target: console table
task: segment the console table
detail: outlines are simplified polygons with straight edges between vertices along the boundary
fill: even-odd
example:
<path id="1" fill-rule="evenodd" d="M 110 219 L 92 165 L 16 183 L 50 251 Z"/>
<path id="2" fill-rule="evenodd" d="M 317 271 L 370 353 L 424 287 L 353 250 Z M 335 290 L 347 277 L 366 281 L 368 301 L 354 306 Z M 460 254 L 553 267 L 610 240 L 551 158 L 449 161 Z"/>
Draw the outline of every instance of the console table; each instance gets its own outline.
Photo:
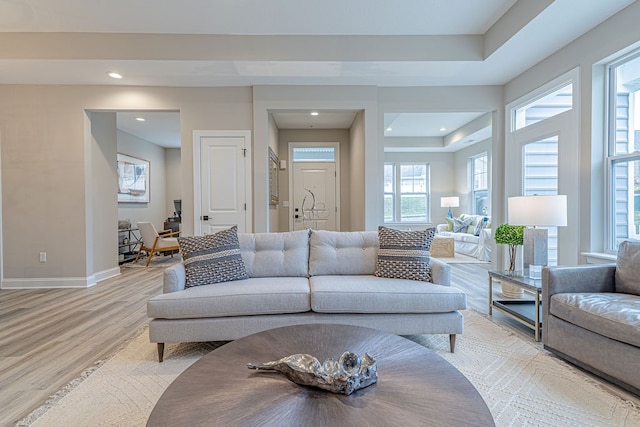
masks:
<path id="1" fill-rule="evenodd" d="M 541 309 L 541 279 L 532 279 L 526 276 L 519 276 L 511 274 L 507 271 L 502 270 L 500 271 L 489 271 L 489 316 L 494 308 L 507 315 L 526 326 L 534 330 L 535 341 L 540 341 L 542 320 Z M 501 300 L 494 300 L 493 295 L 493 279 L 507 283 L 530 292 L 534 294 L 534 300 L 513 299 Z"/>

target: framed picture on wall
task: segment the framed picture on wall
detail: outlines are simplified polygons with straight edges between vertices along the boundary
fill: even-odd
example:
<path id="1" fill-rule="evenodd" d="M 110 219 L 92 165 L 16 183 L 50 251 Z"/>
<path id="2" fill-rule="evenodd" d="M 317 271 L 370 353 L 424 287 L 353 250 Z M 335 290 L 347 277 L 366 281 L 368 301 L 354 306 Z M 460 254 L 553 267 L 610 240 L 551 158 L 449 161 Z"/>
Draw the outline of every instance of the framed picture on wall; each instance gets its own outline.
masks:
<path id="1" fill-rule="evenodd" d="M 150 162 L 145 160 L 118 153 L 117 158 L 118 194 L 118 203 L 149 203 L 150 199 Z"/>

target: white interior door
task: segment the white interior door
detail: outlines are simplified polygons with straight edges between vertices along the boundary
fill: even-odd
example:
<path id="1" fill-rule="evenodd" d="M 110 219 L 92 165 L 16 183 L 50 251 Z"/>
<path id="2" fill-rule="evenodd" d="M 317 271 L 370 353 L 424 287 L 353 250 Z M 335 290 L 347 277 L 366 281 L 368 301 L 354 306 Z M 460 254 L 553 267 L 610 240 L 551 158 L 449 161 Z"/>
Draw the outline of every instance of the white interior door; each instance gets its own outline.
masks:
<path id="1" fill-rule="evenodd" d="M 291 209 L 292 215 L 292 223 L 290 229 L 296 230 L 311 229 L 337 231 L 336 174 L 336 162 L 294 162 L 292 166 L 293 171 L 292 190 L 292 196 L 293 205 Z"/>
<path id="2" fill-rule="evenodd" d="M 249 139 L 249 132 L 213 132 L 195 131 L 194 135 L 195 167 L 195 178 L 199 183 L 196 187 L 194 208 L 196 214 L 194 231 L 196 235 L 211 234 L 237 224 L 239 232 L 249 232 L 249 222 L 248 197 L 250 180 L 247 176 L 247 166 Z"/>

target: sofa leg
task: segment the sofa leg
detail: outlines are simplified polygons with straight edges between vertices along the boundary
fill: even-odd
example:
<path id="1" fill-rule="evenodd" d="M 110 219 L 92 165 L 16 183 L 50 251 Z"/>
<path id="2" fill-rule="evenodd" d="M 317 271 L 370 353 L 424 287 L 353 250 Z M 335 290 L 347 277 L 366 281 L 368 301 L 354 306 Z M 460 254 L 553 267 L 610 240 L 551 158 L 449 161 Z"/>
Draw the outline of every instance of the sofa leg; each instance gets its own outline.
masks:
<path id="1" fill-rule="evenodd" d="M 455 348 L 456 334 L 451 334 L 449 335 L 450 345 L 450 349 L 451 353 L 454 353 Z"/>
<path id="2" fill-rule="evenodd" d="M 159 361 L 160 363 L 163 362 L 164 344 L 165 343 L 157 343 L 157 348 Z"/>

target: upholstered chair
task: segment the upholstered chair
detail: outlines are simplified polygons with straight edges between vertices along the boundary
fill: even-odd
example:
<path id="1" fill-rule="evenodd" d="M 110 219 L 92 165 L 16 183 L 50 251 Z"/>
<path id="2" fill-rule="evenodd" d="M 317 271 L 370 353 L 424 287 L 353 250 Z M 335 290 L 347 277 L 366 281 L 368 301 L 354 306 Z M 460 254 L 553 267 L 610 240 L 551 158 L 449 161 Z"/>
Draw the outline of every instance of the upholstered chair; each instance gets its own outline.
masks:
<path id="1" fill-rule="evenodd" d="M 173 256 L 173 251 L 178 251 L 179 247 L 177 238 L 176 236 L 180 233 L 170 230 L 164 230 L 159 233 L 151 222 L 138 222 L 137 224 L 142 240 L 138 254 L 135 261 L 137 262 L 142 252 L 145 251 L 149 253 L 146 265 L 148 267 L 154 254 L 158 253 L 171 252 L 171 256 Z"/>

